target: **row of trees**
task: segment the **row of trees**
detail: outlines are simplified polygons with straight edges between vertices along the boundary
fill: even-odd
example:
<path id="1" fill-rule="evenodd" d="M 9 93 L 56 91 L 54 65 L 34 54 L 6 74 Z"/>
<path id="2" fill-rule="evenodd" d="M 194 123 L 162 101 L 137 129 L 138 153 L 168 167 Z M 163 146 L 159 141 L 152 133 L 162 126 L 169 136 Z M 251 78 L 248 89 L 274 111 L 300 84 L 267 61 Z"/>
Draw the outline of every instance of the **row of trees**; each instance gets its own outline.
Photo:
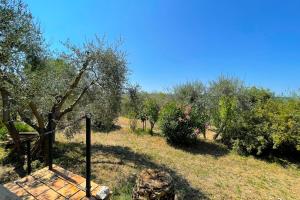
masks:
<path id="1" fill-rule="evenodd" d="M 144 121 L 148 116 L 144 109 L 149 99 L 163 99 L 161 102 L 157 100 L 156 104 L 160 111 L 156 111 L 156 119 L 159 119 L 160 127 L 163 133 L 170 142 L 187 144 L 195 139 L 199 133 L 205 134 L 207 128 L 211 128 L 215 132 L 214 139 L 218 140 L 242 154 L 253 154 L 258 155 L 278 153 L 286 155 L 290 155 L 300 151 L 300 100 L 298 96 L 284 97 L 276 97 L 273 93 L 266 89 L 253 87 L 246 87 L 243 82 L 237 79 L 225 77 L 221 77 L 215 81 L 210 82 L 208 86 L 206 86 L 200 82 L 192 82 L 176 86 L 170 93 L 162 94 L 150 94 L 139 92 L 137 86 L 130 90 L 127 100 L 122 105 L 127 109 L 122 109 L 129 113 L 134 110 L 133 114 L 128 117 Z"/>
<path id="2" fill-rule="evenodd" d="M 127 89 L 128 93 L 124 96 L 122 106 L 123 104 L 123 114 L 130 118 L 130 127 L 132 131 L 135 131 L 137 127 L 137 120 L 141 120 L 144 132 L 146 129 L 147 121 L 149 121 L 150 125 L 150 134 L 153 134 L 153 129 L 157 121 L 158 121 L 159 113 L 161 105 L 160 105 L 158 100 L 152 96 L 147 95 L 149 94 L 143 93 L 141 92 L 139 86 L 132 86 Z"/>
<path id="3" fill-rule="evenodd" d="M 300 100 L 298 96 L 290 97 L 277 97 L 269 90 L 252 87 L 245 87 L 239 80 L 222 78 L 218 81 L 213 83 L 208 94 L 211 103 L 215 105 L 210 107 L 211 124 L 215 126 L 217 133 L 215 137 L 220 139 L 223 143 L 235 149 L 239 152 L 245 154 L 254 154 L 258 155 L 278 153 L 286 155 L 290 155 L 300 150 Z"/>
<path id="4" fill-rule="evenodd" d="M 112 126 L 113 122 L 118 115 L 120 108 L 121 96 L 127 73 L 126 60 L 123 52 L 119 50 L 118 45 L 108 45 L 101 39 L 97 38 L 80 46 L 76 46 L 69 43 L 65 44 L 67 50 L 58 55 L 54 55 L 47 49 L 38 25 L 34 21 L 33 17 L 25 4 L 20 0 L 0 0 L 0 95 L 1 123 L 13 140 L 15 149 L 22 161 L 23 150 L 19 135 L 19 131 L 16 125 L 18 120 L 24 122 L 39 134 L 39 139 L 34 146 L 34 156 L 43 155 L 44 160 L 47 160 L 47 152 L 46 133 L 55 130 L 58 126 L 62 127 L 64 122 L 69 121 L 73 121 L 88 112 L 92 114 L 96 125 L 101 128 Z M 72 127 L 67 131 L 72 132 Z"/>

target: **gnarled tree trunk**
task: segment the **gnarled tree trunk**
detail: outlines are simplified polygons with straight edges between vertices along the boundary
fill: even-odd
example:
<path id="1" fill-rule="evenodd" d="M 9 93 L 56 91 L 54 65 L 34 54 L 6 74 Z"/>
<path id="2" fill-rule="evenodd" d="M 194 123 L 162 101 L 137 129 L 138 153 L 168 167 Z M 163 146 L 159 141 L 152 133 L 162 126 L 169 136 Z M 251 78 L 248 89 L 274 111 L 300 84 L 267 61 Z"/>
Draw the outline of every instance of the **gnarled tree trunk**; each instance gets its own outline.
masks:
<path id="1" fill-rule="evenodd" d="M 9 94 L 4 88 L 0 88 L 1 95 L 2 99 L 3 109 L 3 120 L 4 124 L 8 130 L 8 131 L 14 142 L 15 149 L 19 152 L 21 153 L 22 151 L 21 142 L 19 137 L 19 133 L 14 125 L 14 124 L 11 118 L 11 108 L 9 98 Z"/>
<path id="2" fill-rule="evenodd" d="M 19 159 L 19 160 L 22 164 L 24 161 L 23 156 L 24 152 L 22 148 L 22 147 L 18 130 L 17 130 L 11 117 L 11 103 L 9 99 L 9 95 L 8 90 L 7 92 L 5 88 L 0 88 L 1 96 L 2 97 L 3 111 L 2 116 L 3 114 L 3 122 L 7 129 L 9 134 L 13 140 L 14 144 L 14 148 L 18 155 Z"/>

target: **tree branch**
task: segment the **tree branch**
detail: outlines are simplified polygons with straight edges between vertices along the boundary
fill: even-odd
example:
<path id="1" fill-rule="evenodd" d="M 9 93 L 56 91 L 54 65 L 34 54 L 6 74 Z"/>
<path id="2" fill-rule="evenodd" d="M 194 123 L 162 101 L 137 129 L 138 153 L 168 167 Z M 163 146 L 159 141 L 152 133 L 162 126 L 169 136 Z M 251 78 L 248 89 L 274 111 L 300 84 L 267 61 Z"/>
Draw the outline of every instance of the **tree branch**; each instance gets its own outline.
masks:
<path id="1" fill-rule="evenodd" d="M 35 105 L 32 101 L 31 103 L 30 101 L 29 106 L 31 109 L 33 114 L 37 120 L 38 124 L 39 127 L 41 128 L 45 128 L 45 126 L 43 118 L 38 111 L 36 104 Z"/>
<path id="2" fill-rule="evenodd" d="M 18 112 L 22 120 L 23 121 L 34 129 L 38 132 L 39 132 L 43 129 L 41 128 L 30 119 L 31 118 L 26 117 L 24 113 L 23 113 L 19 110 Z"/>
<path id="3" fill-rule="evenodd" d="M 9 93 L 5 88 L 1 87 L 0 86 L 0 91 L 2 99 L 2 108 L 3 106 L 2 113 L 2 119 L 8 131 L 14 142 L 15 147 L 19 154 L 20 155 L 23 153 L 22 148 L 18 130 L 16 128 L 14 124 L 13 120 L 11 120 L 11 110 L 10 106 Z"/>
<path id="4" fill-rule="evenodd" d="M 73 103 L 74 104 L 72 104 L 67 108 L 59 114 L 59 119 L 69 112 L 71 112 L 81 99 L 86 92 L 90 87 L 91 86 L 95 83 L 93 81 L 92 83 L 84 88 L 81 93 Z"/>
<path id="5" fill-rule="evenodd" d="M 85 60 L 87 61 L 83 64 L 83 66 L 80 70 L 78 74 L 75 78 L 74 80 L 65 93 L 61 98 L 61 99 L 58 103 L 53 106 L 52 110 L 55 111 L 60 110 L 60 109 L 71 94 L 76 87 L 78 86 L 79 82 L 81 79 L 84 73 L 87 69 L 89 62 L 89 60 Z"/>

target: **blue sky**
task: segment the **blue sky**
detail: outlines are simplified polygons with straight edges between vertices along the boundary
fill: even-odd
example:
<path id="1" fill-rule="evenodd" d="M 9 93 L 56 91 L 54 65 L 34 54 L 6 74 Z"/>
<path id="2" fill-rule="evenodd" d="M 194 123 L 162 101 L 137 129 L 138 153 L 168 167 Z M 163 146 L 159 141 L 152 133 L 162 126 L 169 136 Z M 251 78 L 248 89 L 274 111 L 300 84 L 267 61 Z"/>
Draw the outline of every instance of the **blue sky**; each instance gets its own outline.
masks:
<path id="1" fill-rule="evenodd" d="M 47 41 L 53 49 L 61 49 L 60 41 L 64 41 L 68 39 L 79 45 L 87 39 L 92 39 L 96 35 L 105 35 L 108 41 L 112 42 L 121 38 L 125 41 L 122 48 L 126 51 L 131 73 L 129 81 L 140 84 L 146 91 L 164 91 L 179 83 L 183 83 L 187 81 L 200 80 L 205 83 L 216 78 L 221 75 L 225 75 L 238 77 L 250 85 L 267 87 L 279 94 L 300 89 L 300 1 L 264 0 L 164 0 L 47 0 L 40 1 L 34 0 L 25 0 L 33 14 L 40 24 Z"/>

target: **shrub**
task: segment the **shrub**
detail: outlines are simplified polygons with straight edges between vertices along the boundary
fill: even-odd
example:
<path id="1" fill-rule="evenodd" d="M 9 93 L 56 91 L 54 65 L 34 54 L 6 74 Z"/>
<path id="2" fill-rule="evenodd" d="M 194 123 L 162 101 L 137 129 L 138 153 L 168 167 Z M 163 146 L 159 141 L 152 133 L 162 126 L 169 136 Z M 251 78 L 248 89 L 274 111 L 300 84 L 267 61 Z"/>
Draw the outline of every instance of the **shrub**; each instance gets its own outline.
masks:
<path id="1" fill-rule="evenodd" d="M 284 156 L 290 156 L 292 152 L 300 151 L 300 103 L 299 99 L 293 98 L 289 98 L 285 99 L 275 98 L 273 94 L 267 90 L 254 88 L 246 88 L 235 98 L 225 99 L 221 97 L 220 104 L 220 109 L 219 118 L 223 120 L 221 132 L 221 141 L 241 154 L 249 154 L 260 155 L 275 154 L 279 153 Z"/>
<path id="2" fill-rule="evenodd" d="M 154 99 L 149 98 L 145 101 L 144 105 L 145 109 L 145 113 L 150 123 L 150 134 L 153 134 L 153 130 L 154 126 L 158 119 L 159 115 L 160 108 L 158 102 Z"/>
<path id="3" fill-rule="evenodd" d="M 187 82 L 187 83 L 176 86 L 173 91 L 174 97 L 177 103 L 179 103 L 182 105 L 188 105 L 192 107 L 191 114 L 195 123 L 197 124 L 196 126 L 198 127 L 200 132 L 203 133 L 204 138 L 206 138 L 206 127 L 205 125 L 209 122 L 208 107 L 208 100 L 207 91 L 205 85 L 198 81 L 193 81 L 195 82 Z"/>
<path id="4" fill-rule="evenodd" d="M 271 136 L 273 143 L 273 149 L 278 149 L 282 153 L 289 153 L 296 150 L 300 151 L 300 99 L 290 99 L 288 100 L 280 100 L 274 101 L 272 107 L 275 112 L 270 113 L 269 117 L 272 122 L 270 129 L 271 129 Z"/>
<path id="5" fill-rule="evenodd" d="M 184 108 L 179 106 L 175 103 L 168 103 L 162 110 L 159 117 L 160 125 L 162 132 L 166 138 L 168 142 L 175 144 L 188 144 L 195 141 L 198 132 L 194 115 L 190 106 Z"/>
<path id="6" fill-rule="evenodd" d="M 232 131 L 231 129 L 235 126 L 235 122 L 237 118 L 237 114 L 239 114 L 238 110 L 238 98 L 240 94 L 244 87 L 242 81 L 241 83 L 238 79 L 227 77 L 222 76 L 215 81 L 211 82 L 208 91 L 208 98 L 207 105 L 210 118 L 210 121 L 215 128 L 216 134 L 213 138 L 217 139 L 219 135 L 221 139 L 231 135 Z M 226 144 L 228 141 L 223 140 Z"/>
<path id="7" fill-rule="evenodd" d="M 4 127 L 0 127 L 0 142 L 2 140 L 3 141 L 7 139 L 7 132 L 8 134 L 6 127 L 2 126 Z"/>
<path id="8" fill-rule="evenodd" d="M 7 137 L 7 130 L 3 123 L 2 122 L 0 117 L 0 142 L 2 139 L 2 141 L 6 139 Z"/>
<path id="9" fill-rule="evenodd" d="M 272 141 L 270 137 L 271 132 L 270 127 L 271 122 L 269 116 L 272 106 L 272 95 L 269 91 L 261 89 L 253 88 L 245 88 L 242 92 L 235 96 L 235 98 L 231 98 L 227 99 L 227 103 L 221 103 L 221 120 L 222 118 L 226 119 L 222 129 L 221 140 L 223 143 L 234 149 L 241 154 L 250 154 L 261 155 L 268 149 L 272 146 Z M 221 101 L 225 98 L 221 98 Z"/>
<path id="10" fill-rule="evenodd" d="M 121 94 L 112 92 L 113 88 L 104 92 L 91 92 L 91 94 L 89 94 L 90 105 L 86 106 L 88 107 L 88 112 L 92 114 L 93 118 L 92 122 L 94 127 L 99 130 L 102 131 L 109 131 L 113 128 L 120 111 L 121 98 Z"/>

